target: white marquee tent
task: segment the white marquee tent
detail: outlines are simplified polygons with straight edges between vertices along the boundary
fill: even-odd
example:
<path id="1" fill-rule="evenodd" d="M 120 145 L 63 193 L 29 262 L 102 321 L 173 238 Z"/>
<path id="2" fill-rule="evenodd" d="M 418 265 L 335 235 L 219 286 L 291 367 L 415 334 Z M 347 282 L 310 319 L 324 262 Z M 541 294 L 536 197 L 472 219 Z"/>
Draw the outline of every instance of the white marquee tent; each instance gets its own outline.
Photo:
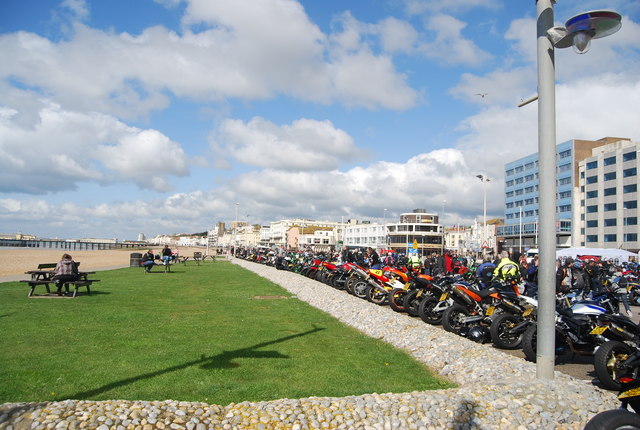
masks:
<path id="1" fill-rule="evenodd" d="M 591 256 L 606 260 L 613 260 L 620 263 L 627 262 L 631 260 L 637 262 L 639 261 L 639 255 L 622 249 L 596 248 L 568 248 L 564 249 L 558 249 L 556 252 L 556 258 L 562 258 L 571 257 L 575 259 L 581 257 L 587 257 Z"/>

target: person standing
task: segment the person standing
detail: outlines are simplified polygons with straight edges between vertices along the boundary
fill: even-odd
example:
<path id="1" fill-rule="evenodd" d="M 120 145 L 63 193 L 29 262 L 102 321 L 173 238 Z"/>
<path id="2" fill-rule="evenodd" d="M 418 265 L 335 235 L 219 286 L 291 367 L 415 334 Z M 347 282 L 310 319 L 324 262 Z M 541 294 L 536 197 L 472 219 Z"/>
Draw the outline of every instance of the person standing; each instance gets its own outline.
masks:
<path id="1" fill-rule="evenodd" d="M 62 286 L 69 282 L 75 281 L 79 279 L 79 274 L 77 264 L 68 253 L 62 254 L 62 258 L 56 265 L 54 272 L 53 279 L 56 286 L 58 295 L 62 295 Z M 67 291 L 68 293 L 68 286 Z"/>
<path id="2" fill-rule="evenodd" d="M 382 263 L 378 254 L 373 248 L 369 247 L 367 250 L 367 254 L 370 268 L 374 270 L 380 270 L 381 268 L 381 263 Z"/>
<path id="3" fill-rule="evenodd" d="M 168 266 L 173 258 L 172 252 L 168 245 L 165 245 L 162 252 L 162 256 L 163 264 L 166 266 Z"/>

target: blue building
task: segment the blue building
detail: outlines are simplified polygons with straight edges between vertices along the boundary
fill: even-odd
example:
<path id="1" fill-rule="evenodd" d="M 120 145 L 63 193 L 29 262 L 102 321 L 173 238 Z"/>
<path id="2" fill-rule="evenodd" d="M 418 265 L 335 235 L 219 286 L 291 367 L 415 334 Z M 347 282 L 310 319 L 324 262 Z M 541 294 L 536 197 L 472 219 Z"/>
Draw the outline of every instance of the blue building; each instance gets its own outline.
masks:
<path id="1" fill-rule="evenodd" d="M 497 227 L 498 250 L 504 249 L 525 250 L 538 247 L 539 199 L 539 181 L 538 152 L 505 164 L 505 224 Z M 578 189 L 579 184 L 578 177 L 579 162 L 592 156 L 592 149 L 625 139 L 609 137 L 594 141 L 584 140 L 572 140 L 556 145 L 556 246 L 561 247 L 578 246 L 572 243 L 572 229 L 580 224 L 580 203 Z"/>

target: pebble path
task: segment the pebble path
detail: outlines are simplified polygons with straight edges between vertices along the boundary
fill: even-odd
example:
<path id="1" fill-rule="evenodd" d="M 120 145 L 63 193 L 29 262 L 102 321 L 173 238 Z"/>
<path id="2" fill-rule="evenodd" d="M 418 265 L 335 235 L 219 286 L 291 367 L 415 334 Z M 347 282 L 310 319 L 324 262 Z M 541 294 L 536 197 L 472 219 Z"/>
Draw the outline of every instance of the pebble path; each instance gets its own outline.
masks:
<path id="1" fill-rule="evenodd" d="M 544 381 L 535 378 L 535 365 L 502 352 L 488 345 L 478 344 L 421 321 L 354 297 L 313 280 L 271 267 L 236 259 L 232 261 L 280 285 L 298 298 L 372 337 L 380 339 L 404 350 L 435 373 L 458 384 L 459 388 L 443 390 L 403 393 L 376 393 L 338 398 L 325 397 L 234 403 L 225 406 L 169 400 L 163 401 L 90 401 L 74 400 L 38 403 L 8 403 L 0 406 L 0 430 L 53 429 L 141 430 L 168 429 L 204 430 L 209 429 L 359 429 L 376 430 L 399 429 L 437 430 L 496 429 L 522 430 L 539 429 L 581 429 L 592 416 L 601 411 L 617 408 L 619 404 L 614 393 L 602 390 L 588 383 L 556 371 L 554 380 Z"/>

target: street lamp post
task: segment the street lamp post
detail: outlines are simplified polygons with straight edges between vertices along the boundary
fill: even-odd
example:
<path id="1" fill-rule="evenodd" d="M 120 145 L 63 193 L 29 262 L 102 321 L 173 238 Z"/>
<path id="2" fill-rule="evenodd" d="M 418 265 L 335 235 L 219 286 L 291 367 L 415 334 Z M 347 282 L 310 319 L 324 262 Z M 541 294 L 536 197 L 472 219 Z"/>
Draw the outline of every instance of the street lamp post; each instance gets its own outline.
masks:
<path id="1" fill-rule="evenodd" d="M 383 226 L 384 230 L 384 238 L 383 236 L 384 243 L 384 247 L 385 249 L 388 248 L 387 237 L 387 229 L 386 218 L 387 208 L 383 209 L 383 218 L 384 222 Z"/>
<path id="2" fill-rule="evenodd" d="M 482 239 L 481 248 L 483 246 L 485 241 L 487 241 L 487 227 L 486 220 L 487 222 L 486 205 L 487 200 L 486 197 L 486 183 L 492 180 L 483 174 L 479 174 L 475 176 L 482 182 L 483 190 L 483 235 Z M 484 250 L 483 253 L 484 255 Z"/>
<path id="3" fill-rule="evenodd" d="M 602 11 L 589 12 L 575 16 L 567 21 L 566 28 L 554 27 L 553 0 L 536 0 L 537 29 L 538 107 L 539 195 L 539 301 L 537 317 L 537 333 L 536 374 L 539 379 L 553 379 L 555 354 L 555 294 L 556 214 L 555 208 L 556 176 L 556 136 L 554 47 L 563 48 L 573 45 L 581 54 L 589 48 L 589 39 L 602 37 L 615 32 L 620 28 L 620 15 L 614 12 Z"/>
<path id="4" fill-rule="evenodd" d="M 234 244 L 233 248 L 234 250 L 234 256 L 236 252 L 237 243 L 237 239 L 238 219 L 238 210 L 239 204 L 240 203 L 236 202 L 235 220 L 234 231 Z"/>

